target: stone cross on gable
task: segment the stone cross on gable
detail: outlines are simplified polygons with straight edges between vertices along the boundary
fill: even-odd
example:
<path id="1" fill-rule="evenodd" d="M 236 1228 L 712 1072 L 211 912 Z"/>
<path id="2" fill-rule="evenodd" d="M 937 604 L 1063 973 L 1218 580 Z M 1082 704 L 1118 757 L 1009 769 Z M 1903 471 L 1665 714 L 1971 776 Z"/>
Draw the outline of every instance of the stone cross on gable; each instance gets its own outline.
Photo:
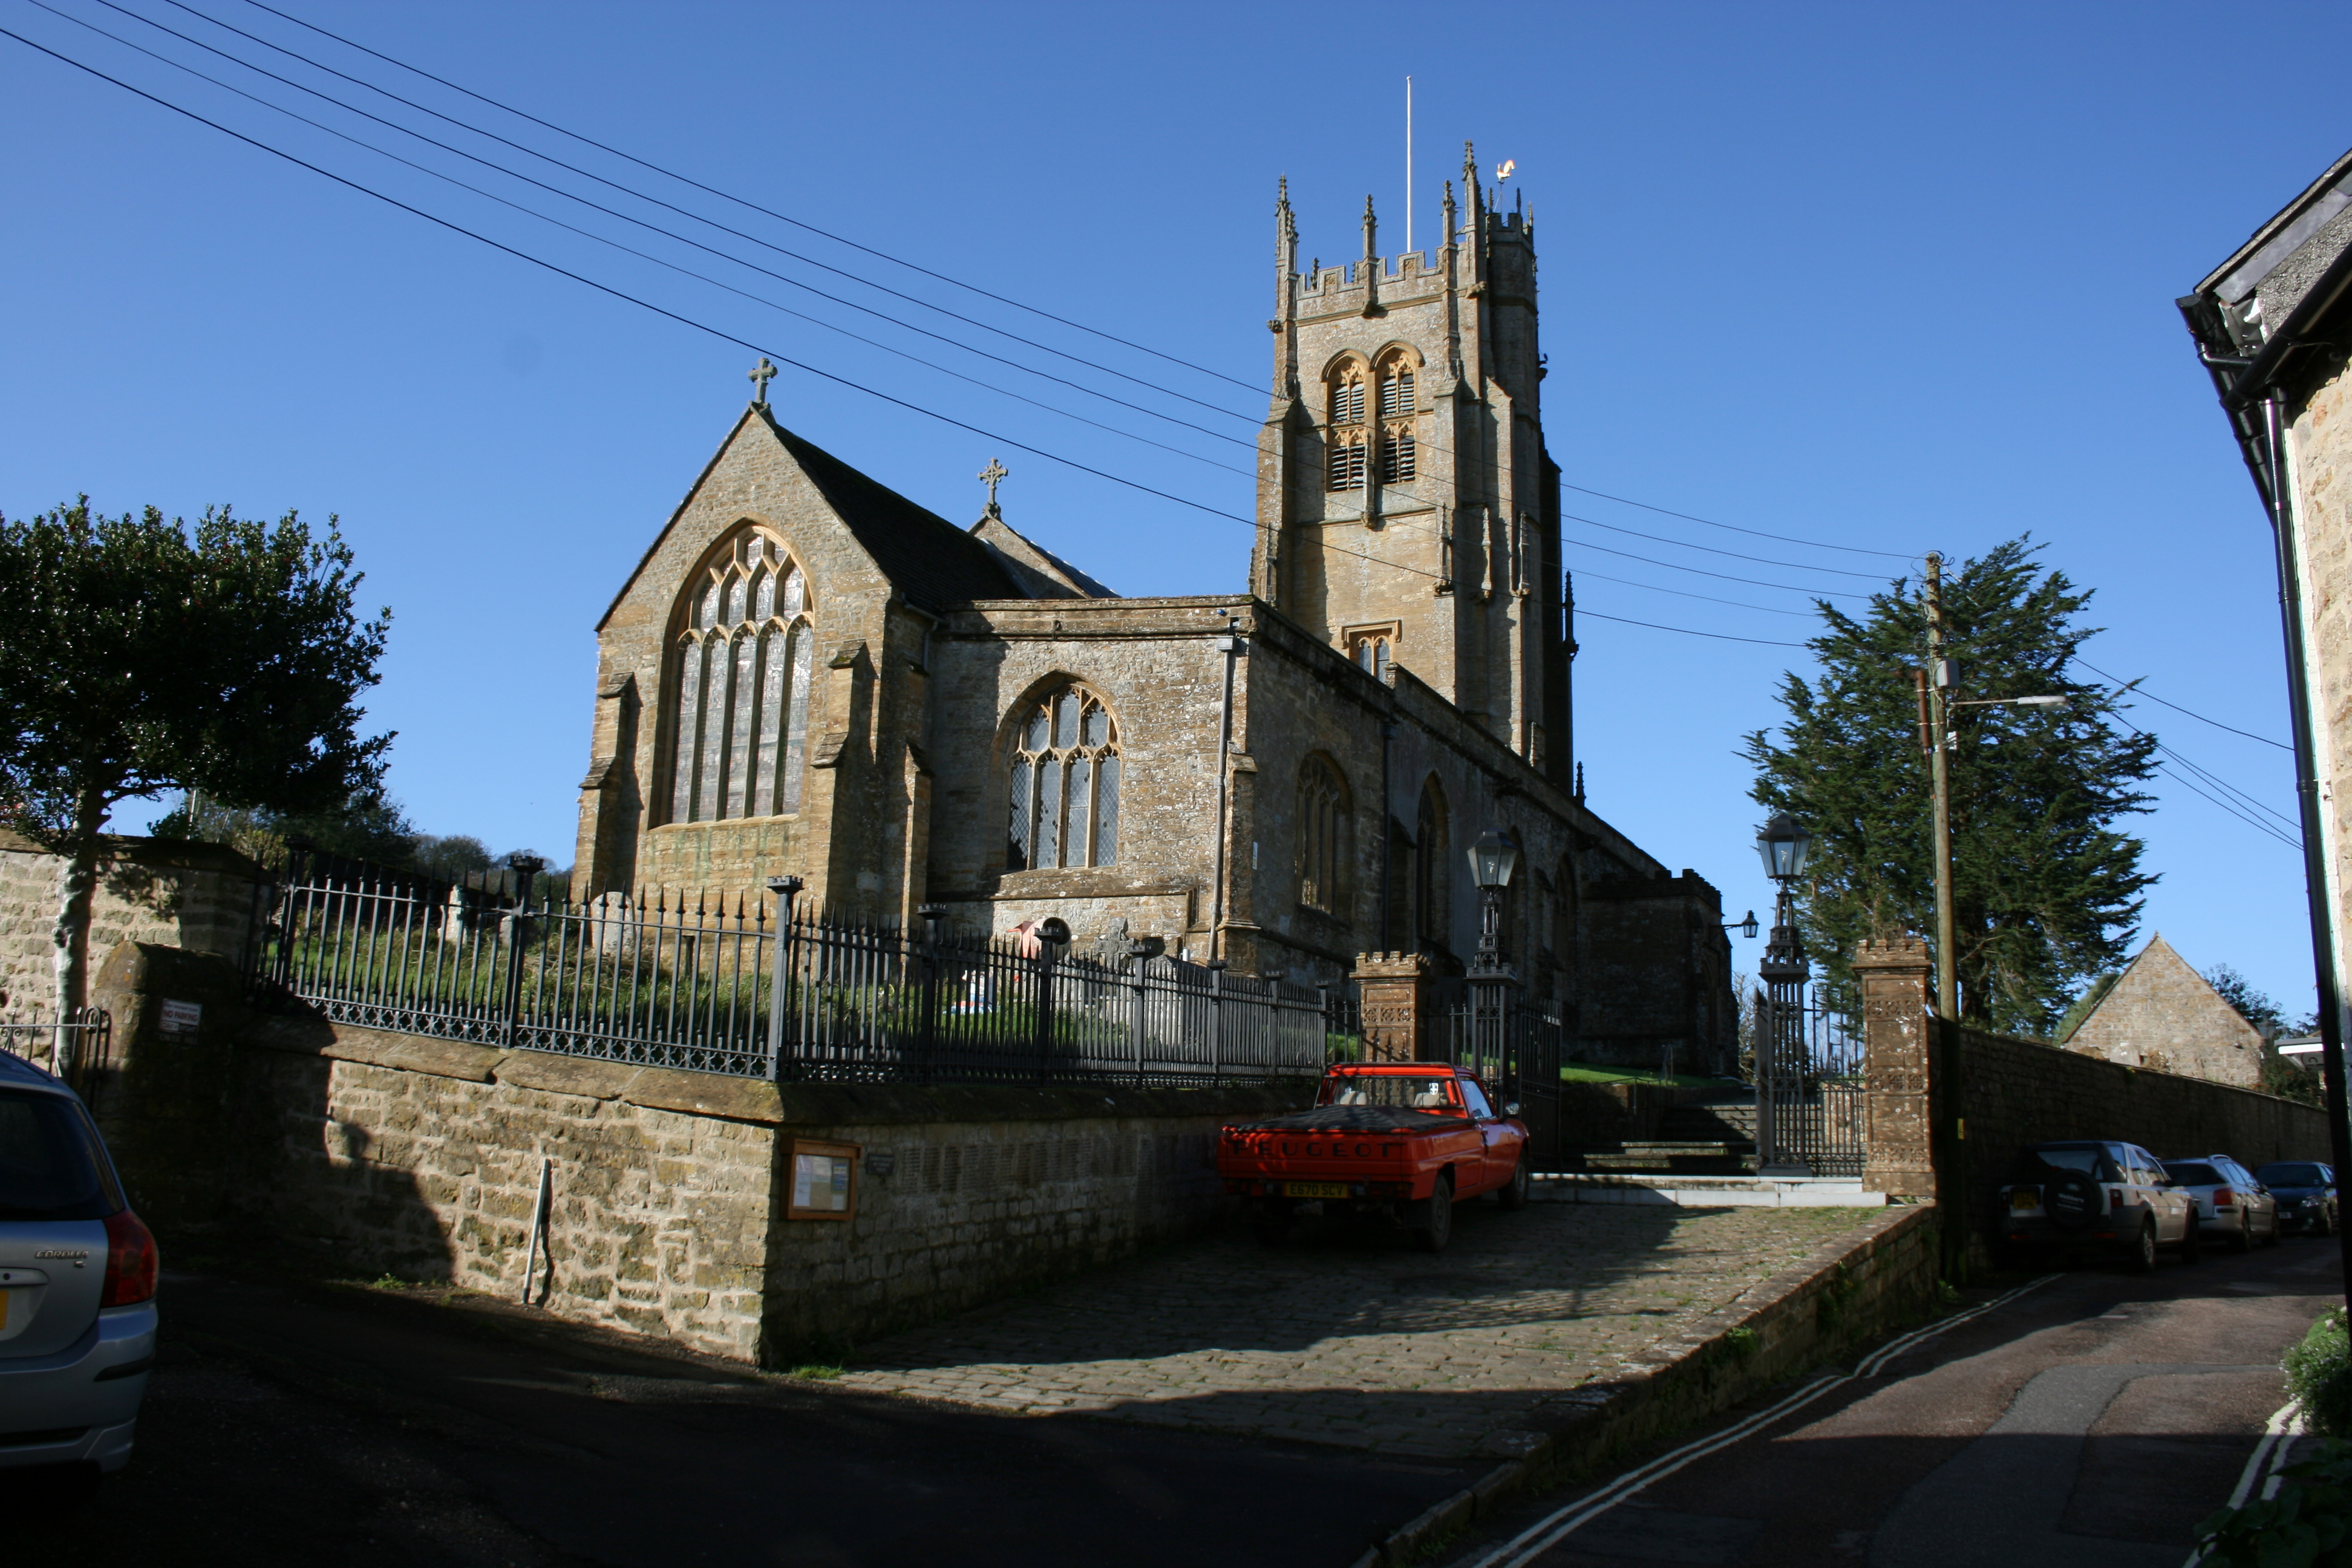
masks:
<path id="1" fill-rule="evenodd" d="M 778 374 L 777 368 L 763 354 L 758 363 L 748 376 L 755 384 L 754 405 L 764 406 L 767 402 L 767 383 Z"/>
<path id="2" fill-rule="evenodd" d="M 1009 471 L 1001 464 L 1001 460 L 992 458 L 990 466 L 975 476 L 987 484 L 989 492 L 987 510 L 988 515 L 994 516 L 999 514 L 997 487 L 1002 480 L 1009 477 Z"/>

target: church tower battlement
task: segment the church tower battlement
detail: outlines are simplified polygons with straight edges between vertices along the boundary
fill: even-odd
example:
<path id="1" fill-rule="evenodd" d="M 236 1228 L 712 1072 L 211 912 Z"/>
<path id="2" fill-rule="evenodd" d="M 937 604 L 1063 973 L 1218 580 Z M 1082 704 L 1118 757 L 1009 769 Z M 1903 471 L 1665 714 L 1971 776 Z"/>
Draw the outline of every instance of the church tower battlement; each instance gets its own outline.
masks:
<path id="1" fill-rule="evenodd" d="M 1535 258 L 1531 214 L 1502 210 L 1482 184 L 1466 143 L 1460 205 L 1447 183 L 1440 247 L 1382 257 L 1372 201 L 1366 199 L 1360 258 L 1345 264 L 1302 263 L 1286 179 L 1276 204 L 1276 304 L 1271 404 L 1259 442 L 1257 536 L 1251 570 L 1255 594 L 1384 678 L 1392 664 L 1410 671 L 1564 787 L 1572 776 L 1570 636 L 1563 597 L 1558 468 L 1545 450 L 1541 428 Z"/>

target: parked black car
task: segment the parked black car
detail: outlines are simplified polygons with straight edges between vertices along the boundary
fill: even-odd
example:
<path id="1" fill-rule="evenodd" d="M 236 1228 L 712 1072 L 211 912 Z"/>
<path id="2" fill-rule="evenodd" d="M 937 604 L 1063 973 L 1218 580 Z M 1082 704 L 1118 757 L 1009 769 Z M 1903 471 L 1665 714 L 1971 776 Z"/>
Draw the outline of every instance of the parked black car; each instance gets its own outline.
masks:
<path id="1" fill-rule="evenodd" d="M 2340 1222 L 2339 1203 L 2335 1171 L 2327 1164 L 2310 1162 L 2275 1162 L 2260 1167 L 2253 1175 L 2277 1199 L 2280 1227 L 2287 1233 L 2303 1232 L 2321 1236 L 2332 1235 Z"/>

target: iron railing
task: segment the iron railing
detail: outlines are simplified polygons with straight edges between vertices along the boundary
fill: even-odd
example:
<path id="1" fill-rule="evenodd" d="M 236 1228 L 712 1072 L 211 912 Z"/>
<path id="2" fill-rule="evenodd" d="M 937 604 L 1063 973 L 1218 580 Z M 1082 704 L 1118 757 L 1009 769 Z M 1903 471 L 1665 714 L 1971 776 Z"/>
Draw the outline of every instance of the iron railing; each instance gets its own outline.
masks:
<path id="1" fill-rule="evenodd" d="M 110 1016 L 105 1009 L 86 1006 L 60 1016 L 43 1017 L 37 1013 L 0 1016 L 0 1047 L 72 1082 L 85 1081 L 89 1074 L 110 1065 L 111 1058 Z"/>
<path id="2" fill-rule="evenodd" d="M 309 855 L 289 867 L 278 895 L 257 994 L 309 1004 L 332 1020 L 375 1028 L 625 1062 L 771 1079 L 850 1081 L 1208 1083 L 1318 1073 L 1336 1047 L 1327 991 L 1141 954 L 1108 962 L 1003 941 L 864 923 L 787 909 L 780 924 L 765 900 L 605 897 L 581 903 L 468 888 L 360 863 Z"/>

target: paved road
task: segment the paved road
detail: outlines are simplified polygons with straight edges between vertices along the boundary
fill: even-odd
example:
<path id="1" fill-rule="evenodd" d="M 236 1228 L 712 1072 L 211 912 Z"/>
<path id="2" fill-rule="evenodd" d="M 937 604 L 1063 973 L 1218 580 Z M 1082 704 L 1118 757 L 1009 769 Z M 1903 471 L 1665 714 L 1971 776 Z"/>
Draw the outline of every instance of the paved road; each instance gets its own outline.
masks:
<path id="1" fill-rule="evenodd" d="M 1524 1452 L 1529 1423 L 1545 1401 L 1616 1371 L 1627 1358 L 1677 1332 L 1885 1209 L 1748 1207 L 1706 1209 L 1538 1202 L 1516 1213 L 1482 1201 L 1460 1207 L 1450 1249 L 1435 1258 L 1415 1251 L 1409 1234 L 1332 1232 L 1311 1221 L 1284 1247 L 1261 1247 L 1239 1227 L 863 1348 L 845 1384 L 1035 1415 L 1081 1410 L 1128 1421 L 1307 1440 L 1432 1459 Z"/>
<path id="2" fill-rule="evenodd" d="M 2280 1248 L 2185 1268 L 2167 1260 L 2151 1278 L 2100 1268 L 2069 1272 L 1891 1361 L 1878 1375 L 1853 1379 L 1711 1454 L 1701 1453 L 1606 1511 L 1592 1512 L 1648 1465 L 1736 1429 L 1737 1419 L 1678 1438 L 1608 1479 L 1532 1504 L 1450 1554 L 1457 1568 L 1621 1568 L 1665 1563 L 1774 1568 L 1849 1563 L 1872 1568 L 1973 1568 L 1979 1564 L 2065 1564 L 2067 1568 L 2181 1568 L 2197 1523 L 2227 1500 L 2284 1395 L 2277 1359 L 2323 1310 L 2341 1299 L 2339 1258 L 2332 1243 L 2291 1240 Z M 1587 1521 L 1547 1545 L 1549 1529 L 1590 1514 Z M 1794 1390 L 1758 1402 L 1759 1415 Z"/>
<path id="3" fill-rule="evenodd" d="M 1484 1465 L 1383 1458 L 1324 1447 L 1076 1419 L 1035 1420 L 767 1377 L 509 1310 L 452 1310 L 394 1292 L 324 1289 L 221 1275 L 166 1275 L 163 1342 L 131 1467 L 89 1495 L 69 1495 L 54 1476 L 0 1475 L 9 1559 L 35 1563 L 109 1560 L 178 1564 L 707 1564 L 855 1568 L 903 1564 L 1349 1564 L 1380 1536 L 1475 1478 Z"/>

